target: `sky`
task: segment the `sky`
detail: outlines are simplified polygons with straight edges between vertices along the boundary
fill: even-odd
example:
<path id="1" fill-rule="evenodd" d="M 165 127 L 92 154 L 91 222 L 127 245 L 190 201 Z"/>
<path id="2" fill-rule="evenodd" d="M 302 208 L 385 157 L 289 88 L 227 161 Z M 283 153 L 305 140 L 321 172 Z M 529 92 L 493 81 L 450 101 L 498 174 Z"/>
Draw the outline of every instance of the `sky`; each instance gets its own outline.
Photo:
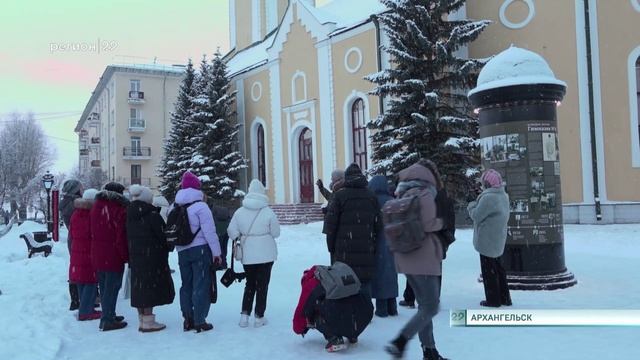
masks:
<path id="1" fill-rule="evenodd" d="M 12 112 L 33 112 L 42 125 L 58 157 L 52 172 L 69 172 L 78 162 L 77 137 L 73 130 L 89 98 L 106 66 L 111 63 L 151 63 L 156 56 L 159 63 L 185 63 L 189 57 L 199 60 L 202 54 L 213 54 L 218 46 L 223 53 L 229 50 L 228 21 L 228 0 L 222 0 L 47 0 L 1 0 L 0 8 L 0 118 Z M 94 44 L 100 41 L 101 52 L 58 50 L 65 44 Z"/>
<path id="2" fill-rule="evenodd" d="M 57 156 L 52 173 L 71 172 L 78 162 L 77 136 L 73 131 L 80 115 L 106 66 L 112 63 L 152 63 L 155 58 L 158 63 L 167 64 L 185 63 L 190 56 L 196 62 L 205 54 L 212 55 L 219 46 L 222 53 L 229 51 L 229 37 L 228 0 L 10 0 L 0 0 L 0 124 L 11 112 L 32 112 L 42 125 Z M 317 0 L 317 5 L 324 5 L 332 0 Z M 101 51 L 86 50 L 91 44 Z M 70 44 L 79 50 L 64 49 Z"/>

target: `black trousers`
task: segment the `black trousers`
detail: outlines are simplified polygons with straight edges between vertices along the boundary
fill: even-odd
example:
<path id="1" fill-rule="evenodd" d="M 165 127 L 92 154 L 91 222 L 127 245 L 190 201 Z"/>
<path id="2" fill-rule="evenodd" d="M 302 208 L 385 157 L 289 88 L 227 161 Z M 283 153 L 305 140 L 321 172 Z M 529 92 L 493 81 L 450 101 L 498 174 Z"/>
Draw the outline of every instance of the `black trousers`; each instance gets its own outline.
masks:
<path id="1" fill-rule="evenodd" d="M 506 276 L 506 273 L 500 261 L 500 258 L 493 258 L 480 255 L 481 270 L 482 274 L 486 300 L 488 304 L 496 306 L 503 305 L 511 303 L 511 299 Z"/>
<path id="2" fill-rule="evenodd" d="M 256 301 L 255 312 L 255 317 L 263 317 L 266 309 L 268 289 L 273 262 L 248 265 L 243 265 L 246 276 L 246 282 L 242 305 L 242 313 L 245 314 L 250 315 L 252 310 L 254 297 Z"/>
<path id="3" fill-rule="evenodd" d="M 406 283 L 405 291 L 404 289 L 403 295 L 404 301 L 408 303 L 415 303 L 415 295 L 413 290 L 410 285 L 408 281 Z"/>

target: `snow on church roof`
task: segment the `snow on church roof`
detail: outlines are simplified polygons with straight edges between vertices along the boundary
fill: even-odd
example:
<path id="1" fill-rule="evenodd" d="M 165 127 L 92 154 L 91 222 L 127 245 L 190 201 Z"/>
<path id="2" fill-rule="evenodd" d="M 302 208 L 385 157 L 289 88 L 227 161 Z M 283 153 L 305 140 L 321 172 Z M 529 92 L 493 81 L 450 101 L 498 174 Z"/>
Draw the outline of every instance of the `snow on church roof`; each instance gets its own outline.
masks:
<path id="1" fill-rule="evenodd" d="M 320 24 L 335 24 L 335 28 L 332 33 L 338 32 L 347 28 L 356 26 L 369 19 L 371 15 L 380 13 L 386 10 L 386 7 L 377 0 L 334 0 L 327 4 L 320 7 L 315 7 L 304 0 L 298 0 L 300 4 L 310 11 Z M 261 42 L 242 50 L 234 55 L 227 63 L 228 74 L 232 76 L 241 72 L 252 69 L 264 64 L 268 61 L 268 56 L 267 51 L 272 45 L 277 32 L 273 32 L 272 34 Z"/>
<path id="2" fill-rule="evenodd" d="M 469 96 L 482 91 L 504 87 L 518 85 L 543 84 L 550 84 L 561 85 L 566 87 L 566 83 L 556 78 L 553 72 L 544 58 L 538 54 L 531 51 L 513 46 L 497 55 L 485 65 L 478 76 L 477 87 L 473 89 L 469 92 Z"/>
<path id="3" fill-rule="evenodd" d="M 321 23 L 330 22 L 336 23 L 337 29 L 351 26 L 368 19 L 373 14 L 378 14 L 388 9 L 378 0 L 334 0 L 329 3 L 315 9 L 317 16 L 316 16 Z M 324 17 L 324 19 L 318 18 L 319 17 Z"/>
<path id="4" fill-rule="evenodd" d="M 226 64 L 228 73 L 231 76 L 245 70 L 259 66 L 267 62 L 268 57 L 267 50 L 271 45 L 276 34 L 274 31 L 272 34 L 260 43 L 245 49 L 234 55 Z"/>

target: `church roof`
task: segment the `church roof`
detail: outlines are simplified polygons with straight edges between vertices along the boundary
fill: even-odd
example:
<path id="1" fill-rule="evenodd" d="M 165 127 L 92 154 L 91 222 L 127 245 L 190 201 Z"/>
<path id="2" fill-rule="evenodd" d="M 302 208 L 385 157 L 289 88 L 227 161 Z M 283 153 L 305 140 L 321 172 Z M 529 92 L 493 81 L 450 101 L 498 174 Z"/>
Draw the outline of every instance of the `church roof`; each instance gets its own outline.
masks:
<path id="1" fill-rule="evenodd" d="M 334 0 L 323 6 L 319 7 L 315 7 L 305 0 L 297 0 L 298 5 L 305 7 L 321 25 L 326 25 L 330 27 L 328 38 L 336 33 L 345 31 L 351 28 L 357 27 L 368 21 L 371 15 L 380 13 L 385 11 L 386 7 L 377 0 Z M 240 51 L 232 56 L 227 63 L 228 73 L 230 77 L 240 73 L 245 72 L 265 64 L 269 59 L 267 50 L 271 47 L 279 31 L 274 31 L 262 41 Z"/>

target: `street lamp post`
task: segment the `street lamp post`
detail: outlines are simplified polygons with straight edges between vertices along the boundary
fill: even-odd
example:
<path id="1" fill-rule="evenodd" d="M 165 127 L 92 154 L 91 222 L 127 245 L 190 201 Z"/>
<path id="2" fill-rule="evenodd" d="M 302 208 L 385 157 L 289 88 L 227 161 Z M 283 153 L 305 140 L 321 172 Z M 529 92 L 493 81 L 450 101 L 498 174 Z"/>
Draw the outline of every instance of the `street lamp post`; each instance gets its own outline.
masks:
<path id="1" fill-rule="evenodd" d="M 50 193 L 52 188 L 54 184 L 54 177 L 48 170 L 45 175 L 44 174 L 42 178 L 42 182 L 47 194 L 47 215 L 46 219 L 47 225 L 47 232 L 50 233 L 52 232 L 51 213 L 51 208 Z"/>

